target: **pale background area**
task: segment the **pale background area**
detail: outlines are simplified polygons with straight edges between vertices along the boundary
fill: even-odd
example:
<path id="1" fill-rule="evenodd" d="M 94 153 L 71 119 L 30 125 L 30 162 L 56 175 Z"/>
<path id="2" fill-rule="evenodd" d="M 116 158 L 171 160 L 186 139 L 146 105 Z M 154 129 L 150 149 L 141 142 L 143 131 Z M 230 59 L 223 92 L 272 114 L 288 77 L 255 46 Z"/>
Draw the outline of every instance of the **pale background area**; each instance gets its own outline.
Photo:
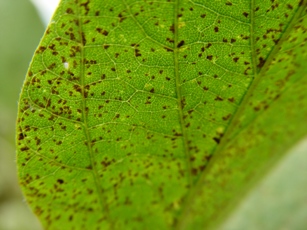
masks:
<path id="1" fill-rule="evenodd" d="M 59 0 L 30 0 L 36 8 L 44 24 L 47 25 L 49 21 L 52 16 L 54 11 L 58 5 L 58 3 L 61 1 Z"/>
<path id="2" fill-rule="evenodd" d="M 17 103 L 20 91 L 32 56 L 44 32 L 45 28 L 59 0 L 20 0 L 0 0 L 0 230 L 41 230 L 39 222 L 29 209 L 21 193 L 17 180 L 15 146 L 15 125 L 17 113 Z M 36 3 L 37 9 L 31 2 Z"/>

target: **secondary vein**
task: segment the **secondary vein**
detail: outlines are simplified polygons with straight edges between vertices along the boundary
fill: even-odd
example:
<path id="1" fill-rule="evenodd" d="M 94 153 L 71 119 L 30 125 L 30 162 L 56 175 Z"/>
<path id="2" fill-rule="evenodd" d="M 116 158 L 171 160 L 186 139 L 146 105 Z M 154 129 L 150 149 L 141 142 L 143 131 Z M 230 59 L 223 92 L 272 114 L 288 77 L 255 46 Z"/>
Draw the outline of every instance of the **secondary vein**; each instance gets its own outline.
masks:
<path id="1" fill-rule="evenodd" d="M 186 155 L 187 168 L 188 178 L 188 183 L 191 187 L 192 183 L 191 172 L 191 167 L 190 158 L 191 158 L 187 142 L 188 137 L 184 126 L 183 111 L 183 107 L 181 90 L 179 68 L 179 63 L 178 59 L 179 53 L 179 49 L 177 46 L 178 42 L 179 44 L 178 33 L 178 20 L 179 0 L 176 0 L 175 4 L 174 5 L 174 30 L 175 28 L 174 35 L 174 45 L 174 63 L 175 79 L 176 91 L 178 107 L 179 115 L 180 126 L 182 135 L 183 148 Z"/>
<path id="2" fill-rule="evenodd" d="M 86 144 L 88 149 L 90 160 L 90 164 L 95 185 L 98 195 L 99 202 L 102 210 L 103 212 L 104 210 L 107 216 L 109 215 L 108 208 L 107 204 L 105 203 L 105 199 L 103 199 L 103 190 L 99 182 L 99 176 L 97 168 L 95 164 L 95 159 L 93 151 L 91 144 L 91 138 L 90 136 L 88 124 L 86 110 L 85 88 L 84 75 L 84 39 L 82 35 L 83 32 L 82 23 L 79 7 L 80 7 L 79 3 L 77 7 L 78 13 L 77 11 L 78 19 L 79 31 L 80 41 L 80 45 L 81 49 L 80 54 L 81 58 L 80 69 L 80 75 L 82 91 L 82 114 L 84 129 L 85 136 L 86 140 Z M 108 218 L 111 223 L 112 225 L 112 222 L 110 218 Z"/>

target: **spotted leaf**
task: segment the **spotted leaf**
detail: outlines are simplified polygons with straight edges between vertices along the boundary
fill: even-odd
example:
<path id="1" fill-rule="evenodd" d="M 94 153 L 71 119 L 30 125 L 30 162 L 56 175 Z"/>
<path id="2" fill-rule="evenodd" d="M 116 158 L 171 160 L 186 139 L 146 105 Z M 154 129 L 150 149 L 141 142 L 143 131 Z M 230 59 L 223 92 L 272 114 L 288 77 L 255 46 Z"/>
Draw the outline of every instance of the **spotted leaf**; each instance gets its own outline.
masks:
<path id="1" fill-rule="evenodd" d="M 233 1 L 178 0 L 150 1 L 115 0 L 111 1 L 87 0 L 62 0 L 34 56 L 20 97 L 17 130 L 18 161 L 20 182 L 28 202 L 46 229 L 202 229 L 214 223 L 220 218 L 222 211 L 233 204 L 258 174 L 282 156 L 297 141 L 307 133 L 306 117 L 307 113 L 306 46 L 307 35 L 306 2 L 301 0 L 259 1 L 255 0 Z"/>

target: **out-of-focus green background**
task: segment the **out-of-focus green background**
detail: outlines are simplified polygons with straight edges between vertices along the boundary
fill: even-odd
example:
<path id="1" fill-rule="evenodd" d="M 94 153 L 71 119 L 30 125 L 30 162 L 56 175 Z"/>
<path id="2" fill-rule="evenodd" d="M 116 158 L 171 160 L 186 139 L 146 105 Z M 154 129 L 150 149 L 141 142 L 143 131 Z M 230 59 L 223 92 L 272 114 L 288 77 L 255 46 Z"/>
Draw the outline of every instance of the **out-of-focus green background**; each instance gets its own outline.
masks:
<path id="1" fill-rule="evenodd" d="M 17 111 L 17 104 L 20 91 L 32 56 L 44 32 L 44 27 L 34 7 L 29 0 L 0 0 L 0 230 L 40 230 L 41 228 L 39 223 L 28 207 L 21 193 L 17 180 L 15 146 L 15 126 Z"/>

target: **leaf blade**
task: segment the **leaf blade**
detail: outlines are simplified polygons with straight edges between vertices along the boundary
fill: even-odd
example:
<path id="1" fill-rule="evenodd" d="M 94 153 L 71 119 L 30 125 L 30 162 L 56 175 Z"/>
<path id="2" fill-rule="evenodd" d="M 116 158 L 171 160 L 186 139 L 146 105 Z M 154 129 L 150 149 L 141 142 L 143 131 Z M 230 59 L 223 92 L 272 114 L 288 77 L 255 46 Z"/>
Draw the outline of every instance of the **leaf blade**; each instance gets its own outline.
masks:
<path id="1" fill-rule="evenodd" d="M 260 27 L 260 34 L 273 24 L 279 28 L 268 32 L 268 41 L 264 36 L 257 44 L 253 44 L 251 20 L 247 12 L 253 11 L 250 0 L 233 6 L 238 10 L 220 11 L 230 4 L 186 1 L 148 3 L 123 1 L 103 3 L 96 1 L 82 1 L 64 0 L 61 4 L 33 60 L 21 97 L 19 121 L 19 153 L 20 179 L 29 201 L 46 226 L 56 229 L 59 224 L 70 228 L 83 228 L 87 226 L 105 228 L 122 228 L 128 224 L 131 229 L 149 226 L 153 229 L 173 229 L 178 220 L 183 221 L 187 218 L 200 227 L 210 215 L 218 210 L 215 206 L 225 198 L 218 188 L 213 188 L 220 196 L 208 203 L 207 217 L 198 222 L 198 216 L 184 215 L 185 200 L 190 188 L 194 186 L 203 170 L 205 179 L 201 178 L 199 183 L 211 177 L 210 168 L 205 169 L 214 152 L 214 162 L 219 162 L 224 153 L 216 150 L 233 116 L 241 105 L 242 99 L 267 58 L 275 44 L 274 40 L 282 35 L 292 17 L 284 17 L 285 24 L 279 25 L 274 19 L 265 27 Z M 272 5 L 273 16 L 277 15 L 273 3 L 265 2 L 262 9 Z M 256 45 L 270 47 L 257 53 Z M 62 206 L 66 208 L 65 213 L 52 211 Z M 292 14 L 297 9 L 284 3 L 283 7 L 291 8 Z M 203 209 L 195 205 L 196 213 L 202 213 Z M 199 198 L 203 202 L 213 197 Z M 252 58 L 257 54 L 258 62 Z M 46 211 L 43 205 L 51 207 Z M 82 219 L 80 223 L 71 220 Z M 244 187 L 242 181 L 238 188 Z M 236 148 L 243 144 L 239 141 Z"/>

